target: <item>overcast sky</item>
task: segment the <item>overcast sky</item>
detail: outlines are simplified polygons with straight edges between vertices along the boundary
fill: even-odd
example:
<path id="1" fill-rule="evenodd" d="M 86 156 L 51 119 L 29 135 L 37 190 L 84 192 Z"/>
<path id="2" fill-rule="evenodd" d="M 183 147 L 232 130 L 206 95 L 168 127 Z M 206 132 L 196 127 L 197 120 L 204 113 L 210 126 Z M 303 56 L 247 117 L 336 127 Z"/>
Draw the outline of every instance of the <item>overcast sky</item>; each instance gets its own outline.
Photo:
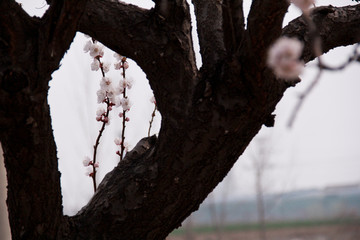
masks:
<path id="1" fill-rule="evenodd" d="M 301 75 L 302 81 L 296 88 L 289 89 L 276 109 L 276 127 L 269 129 L 265 129 L 259 134 L 269 151 L 268 160 L 271 164 L 265 175 L 267 192 L 280 192 L 289 190 L 319 187 L 342 184 L 360 183 L 360 110 L 358 106 L 360 102 L 360 63 L 352 64 L 342 72 L 324 72 L 318 85 L 305 101 L 292 128 L 286 128 L 286 124 L 297 101 L 297 97 L 314 78 L 317 71 L 313 63 L 309 63 L 305 72 Z M 91 57 L 82 51 L 87 39 L 79 32 L 70 49 L 62 61 L 60 69 L 53 74 L 53 79 L 50 83 L 49 101 L 53 118 L 54 133 L 58 149 L 59 167 L 62 174 L 62 183 L 64 210 L 66 214 L 74 214 L 92 197 L 92 179 L 84 175 L 85 169 L 82 164 L 83 156 L 92 156 L 93 146 L 101 125 L 95 119 L 95 113 L 98 106 L 96 95 L 101 77 L 100 72 L 90 72 Z M 149 100 L 152 94 L 144 73 L 129 59 L 130 67 L 127 74 L 135 80 L 135 85 L 128 93 L 134 104 L 129 114 L 130 120 L 126 129 L 126 138 L 133 147 L 141 138 L 146 136 L 153 107 Z M 231 192 L 227 198 L 253 194 L 254 185 L 251 158 L 258 149 L 259 141 L 254 140 L 249 147 L 217 190 L 216 197 L 221 198 L 225 192 Z M 102 137 L 99 154 L 100 165 L 99 172 L 100 179 L 117 164 L 116 147 L 112 140 L 121 133 L 117 126 L 121 124 L 116 113 L 112 113 L 111 123 Z M 327 63 L 334 65 L 344 62 L 352 51 L 353 46 L 332 51 L 324 57 Z M 36 14 L 40 15 L 46 8 L 44 0 L 23 1 L 23 6 L 31 15 Z M 349 0 L 339 0 L 337 1 L 317 1 L 317 5 L 331 4 L 337 6 L 355 4 Z M 295 8 L 291 6 L 285 20 L 285 24 L 301 13 Z M 129 1 L 150 9 L 154 3 L 149 0 Z M 113 53 L 107 50 L 103 60 L 114 63 Z M 160 116 L 157 112 L 153 134 L 158 131 L 160 124 Z M 121 78 L 119 72 L 112 70 L 109 76 L 115 79 Z M 200 68 L 201 60 L 197 48 L 197 63 Z M 247 9 L 251 1 L 244 1 Z"/>

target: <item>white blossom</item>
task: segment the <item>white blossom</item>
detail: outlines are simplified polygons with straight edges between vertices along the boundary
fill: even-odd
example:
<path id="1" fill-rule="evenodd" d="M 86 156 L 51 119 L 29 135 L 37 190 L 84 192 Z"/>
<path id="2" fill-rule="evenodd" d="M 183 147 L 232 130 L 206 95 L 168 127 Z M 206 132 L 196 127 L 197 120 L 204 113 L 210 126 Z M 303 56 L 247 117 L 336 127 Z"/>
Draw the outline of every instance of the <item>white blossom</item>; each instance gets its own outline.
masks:
<path id="1" fill-rule="evenodd" d="M 102 67 L 105 74 L 106 73 L 110 70 L 110 68 L 111 64 L 109 63 L 103 63 Z"/>
<path id="2" fill-rule="evenodd" d="M 130 146 L 131 145 L 127 142 L 124 142 L 123 147 L 124 145 L 124 150 L 127 152 L 129 150 Z"/>
<path id="3" fill-rule="evenodd" d="M 103 103 L 106 97 L 106 91 L 102 89 L 99 89 L 97 92 L 97 98 L 98 96 L 97 102 L 99 103 Z"/>
<path id="4" fill-rule="evenodd" d="M 111 90 L 112 86 L 112 82 L 110 78 L 108 77 L 102 77 L 102 81 L 101 79 L 100 85 L 101 89 L 102 89 L 106 91 L 107 91 Z"/>
<path id="5" fill-rule="evenodd" d="M 120 62 L 118 62 L 114 64 L 115 71 L 116 70 L 120 70 L 122 67 L 122 63 Z"/>
<path id="6" fill-rule="evenodd" d="M 114 140 L 114 143 L 119 146 L 122 144 L 122 140 L 119 138 L 117 136 Z"/>
<path id="7" fill-rule="evenodd" d="M 96 58 L 94 57 L 100 56 L 98 57 L 102 57 L 104 54 L 103 46 L 98 44 L 92 44 L 90 47 L 90 56 Z"/>
<path id="8" fill-rule="evenodd" d="M 106 92 L 107 96 L 109 99 L 109 101 L 115 104 L 116 104 L 117 99 L 116 101 L 116 99 L 117 95 L 115 90 L 111 85 L 107 90 Z"/>
<path id="9" fill-rule="evenodd" d="M 119 107 L 121 104 L 120 105 L 121 98 L 117 95 L 113 98 L 112 104 L 113 103 L 115 107 Z M 115 94 L 119 94 L 118 93 L 116 90 L 115 93 Z"/>
<path id="10" fill-rule="evenodd" d="M 123 93 L 124 91 L 124 87 L 119 84 L 116 88 L 115 90 L 117 95 L 119 95 Z"/>
<path id="11" fill-rule="evenodd" d="M 113 56 L 115 57 L 117 61 L 121 61 L 123 58 L 123 56 L 119 55 L 121 54 L 116 53 L 115 52 Z"/>
<path id="12" fill-rule="evenodd" d="M 315 0 L 291 0 L 291 1 L 296 7 L 300 8 L 303 12 L 308 10 L 311 6 L 315 4 Z"/>
<path id="13" fill-rule="evenodd" d="M 154 104 L 156 104 L 156 100 L 154 96 L 153 95 L 150 99 L 150 102 Z"/>
<path id="14" fill-rule="evenodd" d="M 130 110 L 131 104 L 130 100 L 127 98 L 122 98 L 120 101 L 120 105 L 121 105 L 124 111 Z"/>
<path id="15" fill-rule="evenodd" d="M 134 82 L 132 78 L 125 78 L 119 81 L 119 86 L 125 89 L 126 88 L 131 89 L 133 85 L 133 81 Z"/>
<path id="16" fill-rule="evenodd" d="M 302 72 L 303 68 L 303 63 L 299 59 L 301 55 L 303 47 L 302 43 L 299 40 L 285 37 L 282 37 L 276 41 L 269 51 L 267 62 L 269 67 L 273 69 L 276 76 L 281 78 L 288 79 L 293 79 L 297 77 Z"/>
<path id="17" fill-rule="evenodd" d="M 96 116 L 101 116 L 105 114 L 106 112 L 105 108 L 101 107 L 99 107 L 96 112 Z"/>
<path id="18" fill-rule="evenodd" d="M 100 64 L 98 60 L 97 59 L 93 59 L 93 62 L 91 64 L 91 70 L 94 71 L 98 71 L 100 67 Z"/>
<path id="19" fill-rule="evenodd" d="M 87 168 L 86 166 L 85 173 L 86 176 L 91 176 L 93 173 L 93 167 L 92 166 L 88 166 Z"/>
<path id="20" fill-rule="evenodd" d="M 86 167 L 90 165 L 91 161 L 91 160 L 87 155 L 83 160 L 83 165 Z"/>
<path id="21" fill-rule="evenodd" d="M 83 49 L 85 53 L 89 52 L 91 47 L 93 44 L 90 40 L 88 41 L 87 41 Z"/>

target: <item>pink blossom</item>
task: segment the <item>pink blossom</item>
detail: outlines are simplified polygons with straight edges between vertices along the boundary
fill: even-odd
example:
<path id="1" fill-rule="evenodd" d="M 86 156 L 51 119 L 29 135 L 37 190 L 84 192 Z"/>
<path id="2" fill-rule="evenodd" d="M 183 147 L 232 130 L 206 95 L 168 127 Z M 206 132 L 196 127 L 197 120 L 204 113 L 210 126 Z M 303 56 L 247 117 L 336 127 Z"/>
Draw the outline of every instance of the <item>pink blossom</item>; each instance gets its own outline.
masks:
<path id="1" fill-rule="evenodd" d="M 150 99 L 150 102 L 154 104 L 156 104 L 156 100 L 154 96 L 153 95 Z"/>
<path id="2" fill-rule="evenodd" d="M 267 62 L 269 67 L 273 69 L 276 76 L 281 78 L 288 79 L 293 79 L 297 77 L 302 72 L 303 68 L 303 63 L 299 59 L 301 55 L 303 47 L 302 43 L 299 40 L 285 37 L 282 37 L 276 41 L 269 51 Z"/>
<path id="3" fill-rule="evenodd" d="M 99 166 L 99 162 L 96 162 L 96 164 L 95 162 L 93 166 L 96 168 L 100 167 Z"/>
<path id="4" fill-rule="evenodd" d="M 119 115 L 120 118 L 124 117 L 123 116 L 123 112 L 120 112 Z"/>
<path id="5" fill-rule="evenodd" d="M 315 0 L 292 0 L 289 2 L 291 2 L 296 6 L 302 10 L 304 12 L 308 10 L 311 6 L 315 4 Z"/>
<path id="6" fill-rule="evenodd" d="M 127 117 L 126 116 L 125 121 L 129 122 L 127 121 L 130 121 L 130 119 L 131 118 Z"/>
<path id="7" fill-rule="evenodd" d="M 124 62 L 123 65 L 124 69 L 128 69 L 129 67 L 129 66 L 128 62 Z"/>

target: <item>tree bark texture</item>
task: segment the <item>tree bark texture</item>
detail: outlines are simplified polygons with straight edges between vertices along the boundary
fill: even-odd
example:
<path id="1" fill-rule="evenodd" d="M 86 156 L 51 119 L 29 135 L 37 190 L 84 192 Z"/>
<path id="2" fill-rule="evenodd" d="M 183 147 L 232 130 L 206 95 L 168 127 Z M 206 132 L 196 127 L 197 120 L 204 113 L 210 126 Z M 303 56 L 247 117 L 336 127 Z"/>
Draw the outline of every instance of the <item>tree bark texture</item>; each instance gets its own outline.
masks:
<path id="1" fill-rule="evenodd" d="M 303 58 L 305 62 L 314 58 L 308 28 L 302 17 L 295 19 L 283 30 L 281 26 L 289 1 L 254 0 L 248 18 L 248 28 L 244 27 L 242 1 L 193 0 L 198 26 L 201 53 L 204 63 L 199 71 L 196 67 L 191 32 L 191 21 L 188 3 L 184 0 L 157 0 L 153 9 L 148 10 L 120 2 L 107 0 L 69 1 L 51 0 L 49 9 L 42 18 L 30 17 L 13 1 L 7 0 L 0 3 L 3 13 L 0 17 L 0 137 L 4 152 L 8 183 L 8 206 L 13 239 L 123 239 L 130 240 L 149 239 L 162 240 L 199 206 L 206 197 L 226 175 L 263 124 L 271 126 L 274 120 L 272 113 L 284 92 L 290 85 L 281 79 L 277 79 L 266 66 L 267 49 L 281 34 L 296 37 L 304 42 Z M 157 101 L 158 108 L 162 115 L 161 129 L 158 137 L 143 138 L 137 145 L 114 170 L 107 174 L 91 201 L 75 216 L 69 217 L 62 214 L 60 175 L 57 167 L 56 146 L 53 137 L 47 97 L 48 82 L 75 35 L 76 31 L 81 31 L 98 40 L 113 50 L 136 61 L 146 74 Z M 338 8 L 330 6 L 313 9 L 311 16 L 318 29 L 324 52 L 338 46 L 353 44 L 360 41 L 360 5 Z"/>

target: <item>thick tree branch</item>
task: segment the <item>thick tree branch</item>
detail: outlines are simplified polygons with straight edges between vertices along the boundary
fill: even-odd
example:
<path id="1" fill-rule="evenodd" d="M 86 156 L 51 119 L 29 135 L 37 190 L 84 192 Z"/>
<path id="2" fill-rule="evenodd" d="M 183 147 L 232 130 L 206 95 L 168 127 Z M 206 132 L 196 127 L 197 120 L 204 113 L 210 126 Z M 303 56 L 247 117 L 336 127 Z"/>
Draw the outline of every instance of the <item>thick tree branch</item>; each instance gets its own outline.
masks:
<path id="1" fill-rule="evenodd" d="M 207 99 L 199 104 L 186 122 L 178 122 L 176 128 L 164 118 L 158 141 L 154 137 L 143 139 L 114 170 L 108 174 L 100 185 L 98 191 L 89 203 L 71 221 L 75 227 L 71 230 L 71 235 L 76 236 L 76 239 L 98 239 L 102 237 L 109 240 L 113 236 L 126 240 L 146 239 L 151 240 L 163 239 L 192 212 L 197 209 L 207 195 L 225 176 L 253 136 L 257 133 L 261 126 L 262 120 L 267 114 L 259 113 L 264 109 L 239 108 L 247 104 L 234 99 L 233 102 L 228 102 L 224 99 L 218 99 L 216 105 Z M 273 112 L 272 101 L 265 112 Z M 246 117 L 251 117 L 252 121 L 242 124 Z M 229 118 L 236 121 L 223 121 Z"/>
<path id="2" fill-rule="evenodd" d="M 197 26 L 200 48 L 200 52 L 203 60 L 203 64 L 206 68 L 211 69 L 215 69 L 217 63 L 224 59 L 226 55 L 225 43 L 224 39 L 223 20 L 223 7 L 220 1 L 216 0 L 192 0 L 195 10 L 195 14 L 197 22 Z"/>
<path id="3" fill-rule="evenodd" d="M 162 17 L 168 21 L 175 25 L 179 24 L 181 25 L 183 21 L 185 15 L 187 15 L 188 4 L 187 4 L 186 0 L 175 1 L 171 0 L 156 0 L 155 3 L 155 11 Z"/>
<path id="4" fill-rule="evenodd" d="M 273 0 L 254 0 L 252 3 L 248 18 L 248 30 L 250 38 L 251 48 L 254 54 L 258 60 L 260 65 L 264 65 L 266 61 L 265 60 L 268 47 L 272 44 L 274 40 L 280 36 L 282 29 L 282 25 L 285 14 L 289 5 L 289 1 L 287 0 L 271 1 Z"/>
<path id="5" fill-rule="evenodd" d="M 80 18 L 85 8 L 87 0 L 72 1 L 68 0 L 52 0 L 49 8 L 42 18 L 42 23 L 39 27 L 39 49 L 41 52 L 39 53 L 38 68 L 43 70 L 45 74 L 50 74 L 59 67 L 59 63 L 65 53 L 69 47 L 77 30 L 77 26 Z M 48 64 L 41 64 L 45 62 Z"/>
<path id="6" fill-rule="evenodd" d="M 14 1 L 1 1 L 0 4 L 2 11 L 4 11 L 0 16 L 0 52 L 3 57 L 0 58 L 0 70 L 4 70 L 12 61 L 12 64 L 22 64 L 26 61 L 28 56 L 23 56 L 27 49 L 27 45 L 31 45 L 31 38 L 36 31 L 38 20 L 30 17 L 21 7 L 19 4 Z M 13 31 L 16 29 L 23 29 L 26 31 Z"/>
<path id="7" fill-rule="evenodd" d="M 63 221 L 60 181 L 60 175 L 58 169 L 55 144 L 52 133 L 50 113 L 47 101 L 48 82 L 53 71 L 58 68 L 60 61 L 75 35 L 77 22 L 80 17 L 86 2 L 85 0 L 74 3 L 67 1 L 53 1 L 53 5 L 45 15 L 43 19 L 28 16 L 14 1 L 1 1 L 0 6 L 4 12 L 1 16 L 0 27 L 0 53 L 1 57 L 0 74 L 0 140 L 3 146 L 8 182 L 8 196 L 7 200 L 11 230 L 13 239 L 54 239 Z"/>
<path id="8" fill-rule="evenodd" d="M 169 116 L 174 117 L 174 121 L 177 119 L 181 119 L 188 110 L 189 102 L 192 102 L 192 94 L 197 83 L 197 72 L 192 43 L 190 17 L 188 6 L 186 1 L 176 1 L 177 6 L 173 6 L 171 11 L 176 11 L 168 19 L 155 9 L 147 10 L 131 5 L 103 0 L 92 0 L 88 3 L 86 11 L 80 23 L 79 30 L 93 37 L 120 54 L 124 55 L 135 60 L 138 64 L 146 73 L 158 104 L 159 111 L 163 113 L 168 112 L 172 112 Z"/>
<path id="9" fill-rule="evenodd" d="M 243 38 L 244 32 L 245 30 L 244 25 L 243 0 L 225 0 L 223 3 L 223 26 L 224 32 L 225 46 L 229 55 L 237 50 Z"/>
<path id="10" fill-rule="evenodd" d="M 331 6 L 314 8 L 309 15 L 317 27 L 318 35 L 321 39 L 322 52 L 325 53 L 336 47 L 349 45 L 360 42 L 360 4 L 356 5 L 343 7 L 335 7 Z M 304 44 L 303 58 L 305 62 L 310 61 L 316 57 L 313 51 L 312 44 L 313 38 L 310 33 L 305 19 L 302 16 L 290 22 L 283 30 L 283 35 L 285 36 L 299 38 Z"/>

